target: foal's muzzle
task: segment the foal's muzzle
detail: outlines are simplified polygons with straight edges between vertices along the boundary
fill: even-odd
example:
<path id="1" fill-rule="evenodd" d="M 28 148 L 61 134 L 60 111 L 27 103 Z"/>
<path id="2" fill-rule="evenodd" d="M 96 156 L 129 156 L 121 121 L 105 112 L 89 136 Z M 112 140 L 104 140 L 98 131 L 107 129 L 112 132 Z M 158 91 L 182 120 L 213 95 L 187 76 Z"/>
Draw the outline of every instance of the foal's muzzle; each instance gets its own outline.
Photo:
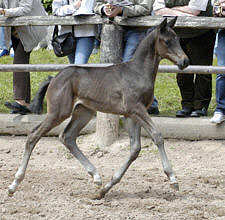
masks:
<path id="1" fill-rule="evenodd" d="M 178 68 L 181 70 L 185 69 L 189 64 L 189 60 L 186 56 L 184 59 L 179 60 L 178 64 Z"/>

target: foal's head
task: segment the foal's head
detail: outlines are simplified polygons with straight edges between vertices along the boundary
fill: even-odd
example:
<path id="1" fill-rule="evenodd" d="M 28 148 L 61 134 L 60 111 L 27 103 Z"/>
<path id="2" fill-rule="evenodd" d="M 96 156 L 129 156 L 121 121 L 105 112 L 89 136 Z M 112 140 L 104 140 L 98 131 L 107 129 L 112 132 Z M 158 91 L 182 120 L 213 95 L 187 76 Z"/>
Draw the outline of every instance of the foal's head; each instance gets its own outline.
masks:
<path id="1" fill-rule="evenodd" d="M 156 51 L 161 58 L 165 58 L 169 60 L 178 66 L 179 69 L 183 69 L 187 67 L 189 64 L 189 60 L 188 58 L 182 49 L 180 45 L 178 36 L 176 34 L 172 28 L 173 28 L 176 21 L 177 17 L 168 22 L 167 24 L 167 19 L 163 19 L 165 20 L 159 25 L 157 29 L 158 31 L 158 36 L 156 44 Z"/>

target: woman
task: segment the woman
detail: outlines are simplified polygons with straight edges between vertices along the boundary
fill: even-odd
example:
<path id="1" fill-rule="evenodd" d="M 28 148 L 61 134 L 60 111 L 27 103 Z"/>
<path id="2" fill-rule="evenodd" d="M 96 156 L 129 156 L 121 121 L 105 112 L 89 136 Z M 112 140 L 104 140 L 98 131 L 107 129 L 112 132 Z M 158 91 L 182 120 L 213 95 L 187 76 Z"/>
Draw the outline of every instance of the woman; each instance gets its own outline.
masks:
<path id="1" fill-rule="evenodd" d="M 76 49 L 74 54 L 70 54 L 68 57 L 70 63 L 73 64 L 83 64 L 87 63 L 90 56 L 94 47 L 95 33 L 95 25 L 78 25 L 80 26 L 75 26 L 74 31 L 75 29 L 76 45 Z M 54 15 L 61 16 L 65 16 L 79 14 L 79 13 L 84 14 L 92 14 L 95 0 L 54 0 L 52 5 L 53 13 Z M 61 29 L 60 34 L 66 33 L 68 32 L 72 32 L 72 27 L 70 26 L 61 26 Z"/>
<path id="2" fill-rule="evenodd" d="M 33 48 L 37 46 L 40 41 L 46 36 L 47 32 L 47 28 L 43 26 L 18 26 L 14 27 L 5 27 L 5 38 L 7 47 L 9 48 L 10 40 L 12 40 L 12 44 L 14 51 L 14 57 L 13 64 L 29 64 L 30 54 Z M 13 72 L 13 89 L 15 102 L 11 103 L 7 102 L 4 104 L 13 111 L 10 113 L 16 113 L 25 114 L 31 111 L 27 107 L 30 101 L 30 72 Z M 44 9 L 40 0 L 0 0 L 0 14 L 6 17 L 31 16 L 48 16 Z"/>

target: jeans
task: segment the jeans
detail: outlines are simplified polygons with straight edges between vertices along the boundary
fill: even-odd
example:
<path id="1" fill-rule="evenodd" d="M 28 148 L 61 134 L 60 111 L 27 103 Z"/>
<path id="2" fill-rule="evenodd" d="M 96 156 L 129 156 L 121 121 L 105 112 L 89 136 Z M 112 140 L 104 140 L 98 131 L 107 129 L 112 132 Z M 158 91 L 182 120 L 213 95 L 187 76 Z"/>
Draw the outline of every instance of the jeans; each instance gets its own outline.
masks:
<path id="1" fill-rule="evenodd" d="M 124 48 L 123 49 L 123 62 L 127 62 L 132 59 L 133 56 L 140 42 L 145 36 L 146 35 L 145 31 L 141 31 L 127 30 L 126 32 L 125 30 L 123 41 Z M 157 97 L 154 97 L 153 102 L 151 106 L 151 107 L 158 108 L 158 102 L 156 98 Z"/>
<path id="2" fill-rule="evenodd" d="M 0 27 L 0 49 L 4 50 L 4 49 L 8 50 L 7 46 L 6 48 L 5 36 L 4 31 L 4 27 Z"/>
<path id="3" fill-rule="evenodd" d="M 216 81 L 216 101 L 217 105 L 215 111 L 216 112 L 220 112 L 224 114 L 225 114 L 225 74 L 217 74 Z M 215 47 L 215 53 L 217 57 L 217 60 L 218 66 L 225 66 L 225 30 L 219 30 L 218 34 L 217 35 L 218 39 L 217 43 Z"/>
<path id="4" fill-rule="evenodd" d="M 94 47 L 94 43 L 95 39 L 93 35 L 92 37 L 76 37 L 76 50 L 74 54 L 72 54 L 68 55 L 68 57 L 70 64 L 86 64 L 88 61 Z"/>

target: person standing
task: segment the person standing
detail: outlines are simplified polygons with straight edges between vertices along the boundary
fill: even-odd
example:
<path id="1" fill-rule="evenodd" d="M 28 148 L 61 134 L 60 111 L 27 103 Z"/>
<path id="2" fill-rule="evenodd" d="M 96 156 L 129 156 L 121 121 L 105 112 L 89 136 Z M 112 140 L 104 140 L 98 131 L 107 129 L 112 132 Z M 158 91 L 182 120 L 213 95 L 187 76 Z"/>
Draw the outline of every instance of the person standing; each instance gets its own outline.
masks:
<path id="1" fill-rule="evenodd" d="M 215 109 L 213 117 L 210 120 L 211 123 L 219 124 L 225 121 L 225 74 L 217 74 L 216 81 L 216 109 Z M 225 66 L 225 30 L 223 29 L 222 29 L 218 31 L 217 36 L 217 40 L 215 46 L 215 53 L 217 57 L 217 62 L 218 66 Z M 219 0 L 217 2 L 221 8 L 222 13 L 216 16 L 224 17 L 225 15 L 225 0 Z"/>
<path id="2" fill-rule="evenodd" d="M 9 49 L 10 41 L 12 39 L 12 46 L 14 50 L 14 55 L 13 64 L 29 64 L 30 54 L 33 48 L 37 46 L 40 41 L 46 36 L 47 32 L 47 28 L 43 26 L 17 26 L 13 27 L 5 27 L 5 37 L 6 45 Z M 11 114 L 12 113 L 18 113 L 25 114 L 30 112 L 27 107 L 30 101 L 30 72 L 13 72 L 13 89 L 15 102 L 11 103 L 6 101 L 5 106 L 12 110 Z M 40 0 L 0 0 L 0 14 L 6 17 L 31 16 L 48 16 L 44 9 Z"/>
<path id="3" fill-rule="evenodd" d="M 181 95 L 182 99 L 181 101 L 182 109 L 176 112 L 176 117 L 195 117 L 206 116 L 209 105 L 211 100 L 212 92 L 212 78 L 211 74 L 202 75 L 200 74 L 183 74 L 177 73 L 177 83 L 180 90 Z M 180 39 L 180 43 L 182 48 L 189 58 L 191 65 L 212 65 L 213 59 L 214 44 L 216 35 L 213 30 L 177 29 L 176 31 Z M 208 0 L 155 0 L 153 7 L 154 15 L 173 16 L 212 16 L 212 9 L 211 2 Z"/>
<path id="4" fill-rule="evenodd" d="M 76 40 L 76 46 L 75 53 L 68 55 L 68 57 L 70 64 L 86 64 L 88 61 L 94 47 L 95 37 L 95 33 L 96 25 L 78 25 L 80 26 L 75 26 L 74 29 Z M 86 15 L 93 13 L 93 9 L 95 1 L 93 0 L 53 0 L 52 6 L 53 14 L 57 16 L 66 16 L 70 15 L 79 14 L 79 10 L 81 14 L 88 14 Z M 61 26 L 61 29 L 60 34 L 69 33 L 67 32 L 72 32 L 72 26 Z"/>
<path id="5" fill-rule="evenodd" d="M 105 15 L 106 16 L 110 18 L 113 18 L 117 16 L 126 17 L 133 17 L 150 15 L 153 3 L 153 0 L 130 0 L 128 1 L 132 3 L 131 5 L 123 6 L 124 7 L 115 6 L 102 0 L 96 0 L 96 5 L 94 9 L 94 12 L 103 16 Z M 138 46 L 140 42 L 144 37 L 146 33 L 143 29 L 140 29 L 136 27 L 124 27 L 123 30 L 123 51 L 122 60 L 123 62 L 127 62 L 131 60 L 135 51 Z M 158 102 L 154 96 L 153 104 L 148 109 L 149 114 L 159 114 L 158 106 Z"/>

